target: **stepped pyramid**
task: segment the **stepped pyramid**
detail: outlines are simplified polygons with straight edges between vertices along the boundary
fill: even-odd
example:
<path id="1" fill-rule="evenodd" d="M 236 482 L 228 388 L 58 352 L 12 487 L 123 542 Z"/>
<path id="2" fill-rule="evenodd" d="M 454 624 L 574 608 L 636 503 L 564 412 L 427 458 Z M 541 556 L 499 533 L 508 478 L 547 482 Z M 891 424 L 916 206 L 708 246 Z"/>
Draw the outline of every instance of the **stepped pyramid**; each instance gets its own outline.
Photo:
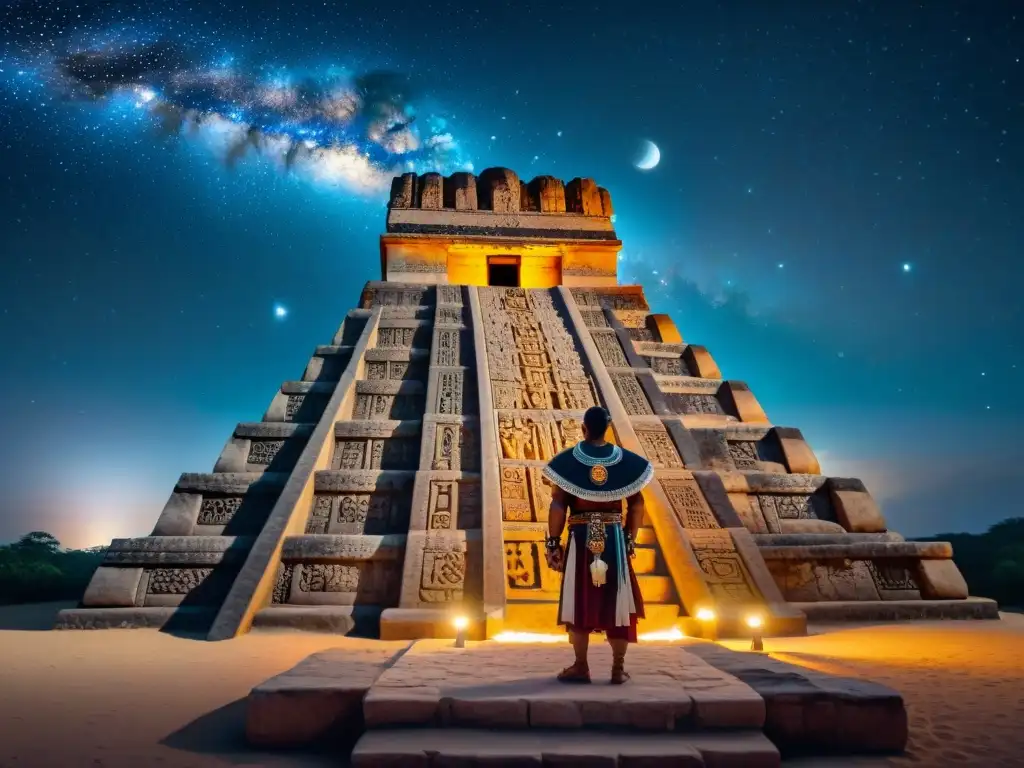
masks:
<path id="1" fill-rule="evenodd" d="M 466 615 L 476 638 L 514 630 L 554 633 L 559 576 L 547 569 L 542 553 L 550 490 L 539 471 L 548 458 L 579 440 L 582 412 L 598 402 L 611 411 L 615 441 L 650 458 L 658 471 L 645 493 L 648 517 L 639 537 L 636 567 L 647 604 L 646 632 L 687 624 L 701 606 L 715 609 L 721 633 L 737 632 L 752 610 L 764 617 L 767 633 L 801 633 L 811 619 L 995 617 L 994 602 L 970 598 L 947 543 L 909 543 L 892 531 L 861 481 L 822 476 L 814 454 L 797 429 L 772 425 L 748 385 L 724 378 L 706 348 L 684 342 L 669 316 L 651 312 L 641 287 L 618 285 L 616 266 L 621 245 L 612 226 L 611 196 L 590 179 L 539 177 L 526 184 L 508 169 L 489 169 L 478 175 L 407 174 L 395 179 L 381 249 L 382 281 L 368 283 L 329 345 L 317 347 L 300 381 L 284 382 L 260 422 L 238 424 L 210 474 L 182 474 L 150 537 L 115 540 L 77 608 L 61 613 L 59 627 L 189 626 L 222 640 L 261 626 L 365 632 L 392 639 L 450 636 L 452 616 Z"/>

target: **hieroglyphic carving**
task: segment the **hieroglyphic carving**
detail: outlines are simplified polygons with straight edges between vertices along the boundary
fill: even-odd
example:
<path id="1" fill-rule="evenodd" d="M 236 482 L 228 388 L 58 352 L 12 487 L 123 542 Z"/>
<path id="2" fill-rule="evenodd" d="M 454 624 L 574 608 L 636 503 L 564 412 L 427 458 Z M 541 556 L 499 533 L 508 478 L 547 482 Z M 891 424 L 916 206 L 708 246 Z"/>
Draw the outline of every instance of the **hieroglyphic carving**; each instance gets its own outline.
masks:
<path id="1" fill-rule="evenodd" d="M 786 600 L 792 602 L 841 601 L 879 600 L 881 596 L 873 579 L 869 563 L 862 560 L 845 560 L 840 559 L 821 562 L 767 560 L 768 568 Z"/>
<path id="2" fill-rule="evenodd" d="M 205 525 L 227 525 L 243 503 L 244 498 L 240 496 L 231 497 L 203 497 L 196 524 Z"/>
<path id="3" fill-rule="evenodd" d="M 282 448 L 285 444 L 285 440 L 268 441 L 252 440 L 250 446 L 247 462 L 251 464 L 266 465 L 270 465 L 274 460 Z"/>
<path id="4" fill-rule="evenodd" d="M 462 325 L 463 319 L 463 311 L 461 307 L 453 306 L 452 307 L 438 306 L 435 323 L 439 325 Z"/>
<path id="5" fill-rule="evenodd" d="M 460 363 L 460 331 L 456 330 L 438 330 L 435 354 L 435 365 L 442 366 L 458 366 Z"/>
<path id="6" fill-rule="evenodd" d="M 389 328 L 380 328 L 378 332 L 376 348 L 411 348 L 415 337 L 416 328 L 399 328 L 391 327 Z"/>
<path id="7" fill-rule="evenodd" d="M 457 484 L 453 481 L 431 481 L 430 488 L 429 514 L 427 528 L 433 530 L 447 530 L 454 527 L 453 512 L 456 508 Z"/>
<path id="8" fill-rule="evenodd" d="M 420 261 L 414 261 L 392 257 L 388 259 L 388 267 L 389 271 L 412 273 L 447 273 L 447 263 Z"/>
<path id="9" fill-rule="evenodd" d="M 737 470 L 758 469 L 760 462 L 756 441 L 727 441 L 730 455 Z"/>
<path id="10" fill-rule="evenodd" d="M 869 561 L 869 568 L 873 579 L 880 592 L 899 592 L 918 591 L 919 588 L 908 567 L 905 563 L 900 563 Z"/>
<path id="11" fill-rule="evenodd" d="M 687 532 L 694 554 L 703 573 L 707 584 L 712 594 L 717 600 L 727 603 L 750 603 L 755 601 L 756 597 L 747 571 L 728 531 L 723 529 L 717 530 L 691 530 Z"/>
<path id="12" fill-rule="evenodd" d="M 535 542 L 505 541 L 506 571 L 509 589 L 535 589 L 541 587 L 540 559 L 538 555 L 538 546 Z"/>
<path id="13" fill-rule="evenodd" d="M 499 437 L 503 458 L 519 460 L 550 460 L 561 451 L 574 445 L 582 439 L 582 429 L 580 421 L 572 416 L 559 419 L 541 417 L 502 415 L 498 419 Z"/>
<path id="14" fill-rule="evenodd" d="M 437 302 L 440 304 L 451 304 L 462 305 L 462 292 L 461 287 L 454 285 L 441 285 L 437 287 Z"/>
<path id="15" fill-rule="evenodd" d="M 635 341 L 656 341 L 652 332 L 652 331 L 646 328 L 626 328 L 631 339 Z"/>
<path id="16" fill-rule="evenodd" d="M 750 497 L 751 505 L 757 504 L 766 517 L 773 516 L 779 519 L 819 519 L 815 511 L 811 495 L 807 494 L 795 495 L 757 494 Z"/>
<path id="17" fill-rule="evenodd" d="M 639 329 L 646 328 L 646 319 L 648 316 L 648 312 L 644 310 L 625 309 L 616 311 L 615 314 L 625 328 L 632 328 Z"/>
<path id="18" fill-rule="evenodd" d="M 363 469 L 364 459 L 364 453 L 366 446 L 366 441 L 351 440 L 337 443 L 335 454 L 335 469 Z"/>
<path id="19" fill-rule="evenodd" d="M 607 318 L 602 309 L 579 309 L 580 313 L 586 326 L 590 328 L 608 328 L 609 326 Z"/>
<path id="20" fill-rule="evenodd" d="M 636 429 L 636 434 L 644 453 L 656 469 L 669 468 L 683 468 L 684 464 L 671 438 L 666 431 L 658 429 Z"/>
<path id="21" fill-rule="evenodd" d="M 285 416 L 285 421 L 291 422 L 302 407 L 305 401 L 305 395 L 294 395 L 288 397 L 286 405 Z"/>
<path id="22" fill-rule="evenodd" d="M 423 395 L 402 395 L 361 393 L 357 395 L 353 418 L 357 420 L 398 420 L 419 418 L 423 412 Z"/>
<path id="23" fill-rule="evenodd" d="M 612 332 L 593 332 L 592 337 L 604 364 L 608 367 L 629 367 L 629 363 L 626 357 L 616 334 Z"/>
<path id="24" fill-rule="evenodd" d="M 642 294 L 632 292 L 626 293 L 615 291 L 602 291 L 591 289 L 572 289 L 571 292 L 577 304 L 584 307 L 601 307 L 610 308 L 617 311 L 628 310 L 641 310 L 649 313 L 649 308 Z"/>
<path id="25" fill-rule="evenodd" d="M 458 423 L 441 423 L 436 425 L 434 452 L 431 468 L 435 470 L 452 470 L 477 471 L 479 467 L 479 452 L 477 446 L 477 436 L 475 431 Z"/>
<path id="26" fill-rule="evenodd" d="M 374 306 L 416 306 L 422 304 L 425 292 L 421 289 L 370 288 L 367 292 L 369 301 L 364 303 L 368 308 Z"/>
<path id="27" fill-rule="evenodd" d="M 486 344 L 496 408 L 553 409 L 584 410 L 594 404 L 594 395 L 573 339 L 556 309 L 549 291 L 512 288 L 481 288 L 480 292 Z"/>
<path id="28" fill-rule="evenodd" d="M 277 575 L 272 595 L 272 602 L 276 604 L 282 604 L 287 603 L 290 595 L 294 570 L 294 563 L 281 563 L 278 568 Z"/>
<path id="29" fill-rule="evenodd" d="M 305 534 L 326 534 L 329 527 L 332 509 L 332 497 L 325 495 L 315 495 L 313 507 L 305 529 Z"/>
<path id="30" fill-rule="evenodd" d="M 660 484 L 677 518 L 684 528 L 701 530 L 716 529 L 720 527 L 705 499 L 699 487 L 694 480 L 681 478 L 665 478 L 660 480 Z"/>
<path id="31" fill-rule="evenodd" d="M 654 373 L 662 375 L 679 376 L 691 376 L 691 373 L 681 357 L 672 357 L 648 356 L 644 358 Z"/>
<path id="32" fill-rule="evenodd" d="M 501 469 L 500 487 L 503 511 L 503 519 L 510 521 L 531 521 L 533 517 L 527 485 L 527 474 L 526 467 L 503 465 Z"/>
<path id="33" fill-rule="evenodd" d="M 465 553 L 460 542 L 436 543 L 425 548 L 423 554 L 423 564 L 420 585 L 420 599 L 424 602 L 433 603 L 458 601 L 462 599 L 465 585 L 466 565 Z"/>
<path id="34" fill-rule="evenodd" d="M 587 265 L 572 265 L 574 266 L 564 267 L 562 271 L 563 276 L 579 276 L 602 277 L 616 277 L 616 270 L 614 267 L 610 268 Z"/>
<path id="35" fill-rule="evenodd" d="M 463 387 L 464 375 L 462 371 L 448 371 L 440 373 L 438 381 L 436 409 L 438 413 L 452 415 L 461 415 L 463 408 Z"/>
<path id="36" fill-rule="evenodd" d="M 702 414 L 717 415 L 726 415 L 722 405 L 714 395 L 702 394 L 668 392 L 664 394 L 666 402 L 673 413 L 684 415 Z"/>
<path id="37" fill-rule="evenodd" d="M 383 380 L 387 378 L 387 362 L 375 361 L 366 363 L 366 379 L 371 380 Z"/>
<path id="38" fill-rule="evenodd" d="M 147 588 L 148 594 L 187 594 L 201 585 L 213 572 L 214 568 L 156 568 L 149 572 L 149 579 Z"/>
<path id="39" fill-rule="evenodd" d="M 419 450 L 418 440 L 406 438 L 357 438 L 337 441 L 332 469 L 395 469 L 400 470 L 415 469 Z"/>
<path id="40" fill-rule="evenodd" d="M 616 389 L 628 414 L 633 415 L 649 415 L 653 413 L 649 402 L 640 384 L 634 375 L 626 373 L 610 374 Z"/>
<path id="41" fill-rule="evenodd" d="M 360 575 L 360 566 L 343 564 L 305 563 L 301 569 L 298 585 L 298 589 L 303 592 L 354 592 L 358 590 Z"/>

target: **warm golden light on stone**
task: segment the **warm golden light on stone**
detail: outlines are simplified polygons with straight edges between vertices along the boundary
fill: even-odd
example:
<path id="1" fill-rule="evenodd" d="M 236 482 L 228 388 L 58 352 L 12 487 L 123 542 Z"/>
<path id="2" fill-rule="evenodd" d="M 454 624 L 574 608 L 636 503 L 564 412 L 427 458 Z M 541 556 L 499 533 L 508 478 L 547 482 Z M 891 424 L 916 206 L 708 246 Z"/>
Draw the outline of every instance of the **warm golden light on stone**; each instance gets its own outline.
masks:
<path id="1" fill-rule="evenodd" d="M 716 620 L 716 614 L 712 609 L 706 607 L 698 609 L 696 616 L 697 619 L 704 622 L 710 622 Z"/>

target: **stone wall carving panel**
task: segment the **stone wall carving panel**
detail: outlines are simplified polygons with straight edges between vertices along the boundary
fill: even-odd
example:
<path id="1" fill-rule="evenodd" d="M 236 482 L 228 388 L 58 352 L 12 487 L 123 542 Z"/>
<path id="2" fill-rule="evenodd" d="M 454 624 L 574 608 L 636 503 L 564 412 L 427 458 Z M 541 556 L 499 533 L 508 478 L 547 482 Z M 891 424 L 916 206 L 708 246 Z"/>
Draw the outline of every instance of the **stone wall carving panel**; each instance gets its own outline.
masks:
<path id="1" fill-rule="evenodd" d="M 869 561 L 868 566 L 874 582 L 879 593 L 883 599 L 913 599 L 920 597 L 919 588 L 912 574 L 909 564 L 897 561 Z"/>
<path id="2" fill-rule="evenodd" d="M 282 604 L 287 603 L 291 591 L 294 572 L 294 563 L 280 563 L 278 569 L 276 580 L 272 595 L 272 603 L 277 604 Z"/>
<path id="3" fill-rule="evenodd" d="M 758 469 L 760 462 L 756 441 L 728 441 L 728 446 L 730 455 L 737 470 L 754 470 Z"/>
<path id="4" fill-rule="evenodd" d="M 683 468 L 684 464 L 669 434 L 664 429 L 644 429 L 636 428 L 636 434 L 644 453 L 656 469 Z"/>
<path id="5" fill-rule="evenodd" d="M 460 326 L 464 324 L 464 309 L 460 306 L 438 306 L 435 323 L 438 325 L 451 325 Z"/>
<path id="6" fill-rule="evenodd" d="M 418 440 L 404 438 L 378 438 L 373 439 L 349 439 L 337 441 L 331 469 L 347 469 L 351 470 L 376 469 L 415 470 L 418 462 L 419 452 Z"/>
<path id="7" fill-rule="evenodd" d="M 880 595 L 873 579 L 869 562 L 856 560 L 832 560 L 824 562 L 807 562 L 776 560 L 767 560 L 768 568 L 786 600 L 792 602 L 880 600 Z"/>
<path id="8" fill-rule="evenodd" d="M 462 305 L 462 290 L 460 286 L 454 285 L 441 285 L 437 287 L 437 302 L 440 304 L 447 304 Z"/>
<path id="9" fill-rule="evenodd" d="M 609 326 L 607 318 L 603 310 L 597 309 L 579 309 L 580 313 L 584 321 L 585 325 L 589 328 L 608 328 Z"/>
<path id="10" fill-rule="evenodd" d="M 692 374 L 681 357 L 673 357 L 645 356 L 644 359 L 648 364 L 654 373 L 661 375 L 690 377 Z"/>
<path id="11" fill-rule="evenodd" d="M 550 482 L 542 475 L 541 467 L 503 464 L 500 468 L 500 491 L 502 502 L 503 520 L 507 522 L 520 523 L 547 522 L 552 494 Z"/>
<path id="12" fill-rule="evenodd" d="M 631 415 L 653 415 L 650 404 L 640 384 L 634 375 L 626 373 L 610 374 L 617 391 L 627 412 Z"/>
<path id="13" fill-rule="evenodd" d="M 370 287 L 364 294 L 364 308 L 369 308 L 377 306 L 417 306 L 423 304 L 429 298 L 425 289 L 378 287 Z"/>
<path id="14" fill-rule="evenodd" d="M 502 458 L 516 460 L 549 460 L 563 450 L 570 448 L 582 439 L 582 426 L 580 420 L 574 417 L 555 418 L 549 415 L 542 416 L 501 414 L 498 419 L 499 440 Z"/>
<path id="15" fill-rule="evenodd" d="M 454 330 L 446 330 L 442 329 L 437 332 L 437 339 L 435 345 L 434 356 L 434 364 L 438 366 L 450 367 L 460 365 L 460 331 L 456 329 Z"/>
<path id="16" fill-rule="evenodd" d="M 610 308 L 617 311 L 630 310 L 649 312 L 649 308 L 642 294 L 630 292 L 602 291 L 591 289 L 572 289 L 571 292 L 575 301 L 582 307 Z"/>
<path id="17" fill-rule="evenodd" d="M 757 596 L 751 584 L 751 579 L 728 531 L 720 530 L 691 530 L 686 533 L 690 539 L 694 554 L 703 573 L 707 584 L 713 596 L 720 602 L 744 604 L 757 602 Z"/>
<path id="18" fill-rule="evenodd" d="M 154 595 L 186 595 L 198 587 L 212 575 L 214 568 L 156 568 L 149 572 L 147 592 Z"/>
<path id="19" fill-rule="evenodd" d="M 593 332 L 592 337 L 604 364 L 608 367 L 631 367 L 622 348 L 617 336 L 614 332 Z"/>
<path id="20" fill-rule="evenodd" d="M 772 519 L 787 520 L 816 519 L 835 522 L 835 515 L 827 496 L 821 493 L 815 494 L 750 494 L 750 501 L 752 509 L 759 509 L 767 522 Z"/>
<path id="21" fill-rule="evenodd" d="M 432 470 L 457 470 L 474 472 L 479 470 L 479 457 L 478 436 L 475 430 L 460 423 L 437 423 L 435 429 L 434 453 L 431 464 Z"/>
<path id="22" fill-rule="evenodd" d="M 203 497 L 196 524 L 224 526 L 230 522 L 244 501 L 244 496 L 232 496 L 228 497 Z"/>
<path id="23" fill-rule="evenodd" d="M 554 305 L 550 291 L 512 288 L 480 288 L 481 304 L 495 409 L 515 408 L 545 410 L 555 409 L 584 410 L 595 403 L 592 385 L 584 370 L 574 340 Z"/>
<path id="24" fill-rule="evenodd" d="M 719 529 L 720 525 L 712 512 L 695 480 L 688 478 L 662 478 L 660 484 L 668 499 L 677 518 L 685 529 L 706 530 Z"/>
<path id="25" fill-rule="evenodd" d="M 465 374 L 461 371 L 443 371 L 439 373 L 437 391 L 437 400 L 435 407 L 437 413 L 448 415 L 459 415 L 463 413 L 464 382 Z"/>
<path id="26" fill-rule="evenodd" d="M 422 602 L 430 603 L 458 602 L 462 600 L 465 588 L 466 568 L 466 558 L 463 542 L 456 540 L 436 540 L 428 542 L 424 549 L 419 595 Z"/>
<path id="27" fill-rule="evenodd" d="M 415 420 L 422 416 L 424 409 L 424 397 L 420 395 L 362 394 L 357 394 L 353 415 L 355 420 Z"/>
<path id="28" fill-rule="evenodd" d="M 250 447 L 247 459 L 247 463 L 259 465 L 269 465 L 273 463 L 281 449 L 284 447 L 286 441 L 282 440 L 254 440 L 250 442 Z"/>
<path id="29" fill-rule="evenodd" d="M 305 395 L 293 395 L 288 397 L 286 404 L 285 415 L 285 421 L 289 422 L 294 421 L 295 417 L 304 404 L 306 398 Z"/>
<path id="30" fill-rule="evenodd" d="M 635 341 L 657 341 L 652 331 L 646 328 L 635 328 L 631 327 L 626 329 L 630 338 Z"/>
<path id="31" fill-rule="evenodd" d="M 726 415 L 722 406 L 715 395 L 686 393 L 665 392 L 664 396 L 668 406 L 673 413 L 681 415 L 693 415 L 697 414 L 716 415 Z"/>
<path id="32" fill-rule="evenodd" d="M 430 327 L 426 325 L 414 327 L 387 327 L 378 329 L 376 349 L 410 349 L 414 347 L 429 347 Z"/>
<path id="33" fill-rule="evenodd" d="M 648 316 L 648 312 L 644 310 L 638 310 L 626 309 L 616 311 L 615 314 L 624 327 L 629 328 L 642 329 L 646 329 L 646 319 Z"/>
<path id="34" fill-rule="evenodd" d="M 307 564 L 302 565 L 298 585 L 298 589 L 303 592 L 356 592 L 359 586 L 360 566 L 343 564 Z"/>

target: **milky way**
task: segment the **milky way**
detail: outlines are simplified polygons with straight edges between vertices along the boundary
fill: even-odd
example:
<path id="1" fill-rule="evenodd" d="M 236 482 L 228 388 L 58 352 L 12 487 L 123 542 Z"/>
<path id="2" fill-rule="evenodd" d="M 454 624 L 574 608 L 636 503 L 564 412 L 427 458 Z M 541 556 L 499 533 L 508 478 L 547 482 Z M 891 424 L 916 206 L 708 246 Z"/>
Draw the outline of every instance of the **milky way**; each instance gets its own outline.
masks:
<path id="1" fill-rule="evenodd" d="M 200 142 L 231 166 L 251 156 L 319 184 L 339 185 L 351 191 L 375 193 L 385 188 L 394 174 L 403 170 L 448 172 L 472 168 L 450 128 L 449 117 L 420 109 L 410 78 L 402 73 L 379 70 L 355 73 L 332 68 L 283 69 L 242 61 L 224 52 L 223 42 L 175 32 L 168 20 L 146 21 L 118 18 L 111 3 L 89 6 L 89 13 L 78 13 L 84 7 L 18 2 L 2 11 L 3 39 L 0 82 L 16 95 L 34 99 L 40 90 L 70 100 L 96 102 L 114 111 L 137 110 L 173 135 Z"/>

